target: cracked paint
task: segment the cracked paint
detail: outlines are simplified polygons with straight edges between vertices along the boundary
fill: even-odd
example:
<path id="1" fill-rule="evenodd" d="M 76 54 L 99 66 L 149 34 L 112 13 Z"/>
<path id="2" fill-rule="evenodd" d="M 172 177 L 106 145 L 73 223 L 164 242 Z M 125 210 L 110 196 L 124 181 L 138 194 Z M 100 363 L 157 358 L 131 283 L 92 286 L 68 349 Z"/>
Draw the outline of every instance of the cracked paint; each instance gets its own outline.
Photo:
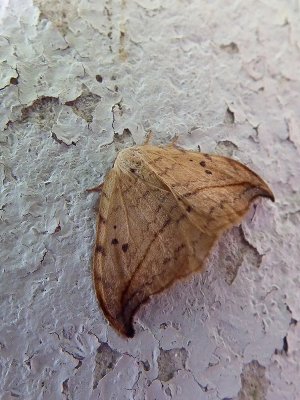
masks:
<path id="1" fill-rule="evenodd" d="M 242 387 L 237 397 L 238 400 L 246 400 L 250 399 L 257 400 L 265 400 L 269 383 L 265 376 L 266 372 L 266 368 L 262 366 L 256 361 L 252 361 L 251 363 L 245 365 L 242 372 L 241 377 Z"/>
<path id="2" fill-rule="evenodd" d="M 161 381 L 166 382 L 173 378 L 176 372 L 181 369 L 185 369 L 185 366 L 187 358 L 187 350 L 183 348 L 182 349 L 160 350 L 160 354 L 157 360 L 159 372 L 158 379 Z"/>
<path id="3" fill-rule="evenodd" d="M 14 398 L 26 399 L 211 400 L 298 400 L 300 391 L 299 374 L 300 345 L 299 256 L 298 234 L 300 219 L 300 134 L 299 95 L 300 37 L 298 4 L 287 0 L 268 2 L 191 1 L 59 0 L 8 0 L 0 3 L 0 223 L 1 255 L 0 397 L 6 400 Z M 94 240 L 97 198 L 85 190 L 100 184 L 121 148 L 143 143 L 150 130 L 155 144 L 167 144 L 178 134 L 178 144 L 189 149 L 226 155 L 245 163 L 268 182 L 275 194 L 276 204 L 258 200 L 241 224 L 224 235 L 208 259 L 206 272 L 179 282 L 168 291 L 152 298 L 137 314 L 138 335 L 129 341 L 119 337 L 107 323 L 96 301 L 91 274 L 91 257 Z"/>
<path id="4" fill-rule="evenodd" d="M 94 380 L 93 389 L 97 388 L 99 382 L 109 371 L 113 370 L 118 360 L 121 356 L 121 354 L 116 351 L 114 351 L 105 343 L 103 343 L 97 350 L 95 361 Z"/>

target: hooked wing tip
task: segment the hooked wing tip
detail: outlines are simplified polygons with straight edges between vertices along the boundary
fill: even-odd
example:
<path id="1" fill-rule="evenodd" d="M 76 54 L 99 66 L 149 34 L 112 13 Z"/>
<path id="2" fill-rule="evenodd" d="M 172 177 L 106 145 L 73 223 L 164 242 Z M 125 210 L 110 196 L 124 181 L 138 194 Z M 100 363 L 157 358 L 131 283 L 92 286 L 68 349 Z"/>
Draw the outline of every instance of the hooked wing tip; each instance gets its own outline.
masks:
<path id="1" fill-rule="evenodd" d="M 273 193 L 272 192 L 267 195 L 265 196 L 268 198 L 273 202 L 275 202 L 275 197 Z"/>
<path id="2" fill-rule="evenodd" d="M 257 195 L 259 196 L 268 198 L 273 202 L 275 202 L 275 197 L 272 191 L 269 186 L 265 183 L 264 182 L 264 187 L 262 188 L 262 192 Z"/>
<path id="3" fill-rule="evenodd" d="M 132 326 L 129 326 L 126 331 L 126 336 L 129 338 L 133 338 L 135 333 L 135 332 Z"/>
<path id="4" fill-rule="evenodd" d="M 275 202 L 275 197 L 272 191 L 270 191 L 269 196 L 268 195 L 269 199 L 271 199 L 272 202 Z"/>
<path id="5" fill-rule="evenodd" d="M 127 325 L 124 325 L 116 324 L 114 320 L 113 322 L 112 320 L 110 321 L 114 329 L 115 328 L 118 332 L 119 334 L 129 339 L 134 337 L 135 333 L 135 331 L 133 327 L 132 322 L 131 323 Z M 133 320 L 133 315 L 132 318 Z"/>

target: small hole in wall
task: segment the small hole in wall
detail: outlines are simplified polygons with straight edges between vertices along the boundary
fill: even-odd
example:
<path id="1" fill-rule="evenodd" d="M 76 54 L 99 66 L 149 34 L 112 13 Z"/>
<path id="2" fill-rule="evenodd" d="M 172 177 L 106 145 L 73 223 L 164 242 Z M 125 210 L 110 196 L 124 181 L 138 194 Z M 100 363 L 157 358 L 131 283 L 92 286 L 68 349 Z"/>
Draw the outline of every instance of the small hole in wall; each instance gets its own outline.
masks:
<path id="1" fill-rule="evenodd" d="M 10 80 L 10 84 L 17 85 L 18 83 L 18 79 L 14 77 L 13 76 Z"/>
<path id="2" fill-rule="evenodd" d="M 287 338 L 286 335 L 283 339 L 283 350 L 287 355 L 288 351 L 288 345 Z"/>
<path id="3" fill-rule="evenodd" d="M 96 76 L 96 80 L 101 83 L 102 83 L 103 79 L 101 75 L 97 74 Z"/>
<path id="4" fill-rule="evenodd" d="M 147 359 L 146 361 L 142 361 L 142 364 L 145 371 L 149 371 L 150 369 L 150 365 Z"/>

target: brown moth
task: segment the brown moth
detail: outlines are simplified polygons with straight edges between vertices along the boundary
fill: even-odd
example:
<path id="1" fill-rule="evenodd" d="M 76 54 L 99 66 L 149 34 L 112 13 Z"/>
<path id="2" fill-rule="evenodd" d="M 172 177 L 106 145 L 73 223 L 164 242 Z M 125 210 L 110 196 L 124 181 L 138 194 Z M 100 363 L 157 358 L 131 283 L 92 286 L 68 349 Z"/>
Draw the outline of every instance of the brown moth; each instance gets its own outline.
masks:
<path id="1" fill-rule="evenodd" d="M 142 146 L 136 146 L 120 151 L 101 188 L 102 192 L 100 202 L 95 250 L 93 263 L 96 294 L 105 315 L 114 328 L 121 334 L 130 337 L 134 337 L 133 317 L 142 304 L 152 295 L 162 291 L 177 280 L 197 271 L 203 270 L 204 261 L 218 238 L 225 230 L 238 223 L 248 210 L 252 201 L 259 196 L 267 197 L 274 201 L 274 196 L 270 188 L 258 175 L 242 164 L 230 158 L 184 150 L 174 146 L 158 147 L 146 144 Z"/>

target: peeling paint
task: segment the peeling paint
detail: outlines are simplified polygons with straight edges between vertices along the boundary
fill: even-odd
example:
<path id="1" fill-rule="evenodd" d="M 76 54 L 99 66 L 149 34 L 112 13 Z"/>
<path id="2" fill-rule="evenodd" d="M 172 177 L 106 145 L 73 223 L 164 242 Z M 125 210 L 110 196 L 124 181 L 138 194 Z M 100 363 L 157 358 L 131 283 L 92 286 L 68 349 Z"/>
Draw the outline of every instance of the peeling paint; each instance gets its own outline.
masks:
<path id="1" fill-rule="evenodd" d="M 73 101 L 69 101 L 65 103 L 66 105 L 71 107 L 75 114 L 86 120 L 87 123 L 92 122 L 93 118 L 93 113 L 97 105 L 101 100 L 101 97 L 88 91 L 87 88 L 84 88 L 82 94 L 74 100 Z"/>
<path id="2" fill-rule="evenodd" d="M 262 261 L 262 255 L 258 252 L 256 248 L 246 241 L 241 227 L 232 229 L 230 233 L 224 236 L 219 243 L 215 252 L 215 260 L 214 260 L 221 272 L 225 274 L 224 278 L 226 283 L 230 285 L 235 279 L 239 269 L 242 265 L 245 262 L 259 269 L 259 267 Z"/>
<path id="3" fill-rule="evenodd" d="M 244 366 L 243 371 L 241 375 L 242 387 L 238 395 L 237 400 L 265 400 L 269 383 L 265 376 L 265 367 L 261 366 L 257 361 L 252 361 L 252 362 Z"/>
<path id="4" fill-rule="evenodd" d="M 161 381 L 166 382 L 173 378 L 176 372 L 181 369 L 185 369 L 185 365 L 187 358 L 188 354 L 186 349 L 182 348 L 183 349 L 160 350 L 160 354 L 157 361 L 158 365 L 159 372 L 158 379 Z"/>
<path id="5" fill-rule="evenodd" d="M 218 142 L 215 151 L 216 153 L 224 156 L 233 157 L 238 149 L 238 146 L 233 143 L 232 141 L 226 140 L 222 140 Z"/>
<path id="6" fill-rule="evenodd" d="M 97 352 L 95 358 L 94 382 L 93 386 L 94 390 L 98 385 L 99 380 L 101 380 L 109 371 L 113 370 L 114 367 L 121 355 L 118 351 L 114 351 L 105 343 L 103 343 L 97 350 Z"/>

